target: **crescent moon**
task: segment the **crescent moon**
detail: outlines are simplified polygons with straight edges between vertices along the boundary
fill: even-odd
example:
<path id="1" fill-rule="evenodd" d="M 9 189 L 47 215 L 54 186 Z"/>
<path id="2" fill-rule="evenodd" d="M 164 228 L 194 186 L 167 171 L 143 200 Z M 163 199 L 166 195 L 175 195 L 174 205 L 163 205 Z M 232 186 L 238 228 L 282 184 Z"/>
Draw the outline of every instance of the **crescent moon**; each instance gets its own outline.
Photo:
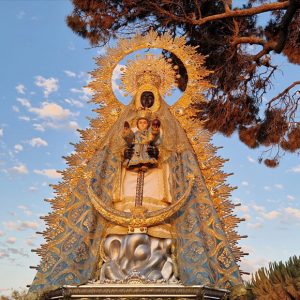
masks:
<path id="1" fill-rule="evenodd" d="M 105 203 L 97 196 L 93 190 L 89 180 L 87 186 L 88 194 L 93 205 L 98 212 L 106 219 L 111 222 L 124 227 L 133 226 L 133 228 L 135 224 L 143 224 L 143 226 L 149 227 L 163 223 L 166 220 L 172 217 L 185 203 L 187 199 L 190 194 L 194 184 L 195 179 L 191 178 L 189 181 L 189 185 L 183 195 L 178 200 L 167 207 L 162 209 L 149 212 L 145 212 L 145 213 L 142 219 L 138 218 L 131 213 L 117 210 L 111 206 L 109 206 Z"/>

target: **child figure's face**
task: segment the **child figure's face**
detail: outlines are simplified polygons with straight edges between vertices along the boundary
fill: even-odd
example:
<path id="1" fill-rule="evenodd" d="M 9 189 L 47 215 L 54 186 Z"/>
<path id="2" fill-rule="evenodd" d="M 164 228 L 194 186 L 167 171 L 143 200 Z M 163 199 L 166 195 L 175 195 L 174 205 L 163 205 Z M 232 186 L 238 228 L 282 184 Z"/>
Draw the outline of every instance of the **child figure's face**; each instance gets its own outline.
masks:
<path id="1" fill-rule="evenodd" d="M 142 131 L 148 129 L 149 125 L 149 123 L 147 119 L 139 119 L 137 123 L 137 125 L 138 129 Z"/>

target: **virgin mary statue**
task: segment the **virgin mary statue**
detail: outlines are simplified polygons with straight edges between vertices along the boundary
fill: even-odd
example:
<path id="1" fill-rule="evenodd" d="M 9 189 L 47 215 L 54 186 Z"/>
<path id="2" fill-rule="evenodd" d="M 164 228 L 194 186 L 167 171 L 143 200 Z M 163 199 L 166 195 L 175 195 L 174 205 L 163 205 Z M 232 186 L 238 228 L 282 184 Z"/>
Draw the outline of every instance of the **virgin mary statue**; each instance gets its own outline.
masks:
<path id="1" fill-rule="evenodd" d="M 201 91 L 210 85 L 203 79 L 208 73 L 202 66 L 203 59 L 192 47 L 186 46 L 183 38 L 172 39 L 169 35 L 157 36 L 153 31 L 146 36 L 137 36 L 130 40 L 122 40 L 116 48 L 108 50 L 108 55 L 98 59 L 99 69 L 93 72 L 94 80 L 89 85 L 95 92 L 93 101 L 100 105 L 97 118 L 91 121 L 91 128 L 80 132 L 84 141 L 74 146 L 77 151 L 66 159 L 70 167 L 62 173 L 63 181 L 54 187 L 57 196 L 49 201 L 55 210 L 44 218 L 48 226 L 44 234 L 46 243 L 35 251 L 43 257 L 29 292 L 38 294 L 65 285 L 81 285 L 88 282 L 113 283 L 129 283 L 133 280 L 143 283 L 177 283 L 185 285 L 202 285 L 228 289 L 242 285 L 242 280 L 237 262 L 242 254 L 236 244 L 239 237 L 234 228 L 240 220 L 232 214 L 233 205 L 227 198 L 232 189 L 223 182 L 227 175 L 219 171 L 224 161 L 215 155 L 216 148 L 209 144 L 209 135 L 190 118 L 194 113 L 192 103 L 196 101 L 205 101 Z M 171 107 L 164 100 L 164 96 L 176 85 L 177 67 L 161 56 L 147 55 L 129 61 L 122 71 L 122 88 L 133 97 L 130 104 L 126 106 L 118 102 L 114 96 L 111 85 L 112 71 L 123 56 L 142 48 L 162 48 L 175 54 L 182 62 L 188 74 L 188 83 L 185 94 Z"/>

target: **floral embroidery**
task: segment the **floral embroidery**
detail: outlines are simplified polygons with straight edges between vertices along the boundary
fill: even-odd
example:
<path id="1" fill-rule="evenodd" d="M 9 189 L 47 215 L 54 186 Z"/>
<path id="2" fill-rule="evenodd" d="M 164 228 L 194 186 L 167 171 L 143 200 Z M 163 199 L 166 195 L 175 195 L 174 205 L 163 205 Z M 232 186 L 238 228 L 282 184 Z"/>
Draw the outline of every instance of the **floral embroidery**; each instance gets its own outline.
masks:
<path id="1" fill-rule="evenodd" d="M 231 257 L 231 255 L 228 249 L 226 248 L 225 247 L 221 255 L 219 257 L 218 255 L 218 260 L 227 268 L 229 268 L 231 265 L 233 261 Z"/>
<path id="2" fill-rule="evenodd" d="M 204 251 L 204 249 L 199 243 L 195 242 L 193 242 L 189 248 L 186 253 L 186 257 L 190 260 L 194 262 L 198 261 L 201 257 L 201 255 Z"/>

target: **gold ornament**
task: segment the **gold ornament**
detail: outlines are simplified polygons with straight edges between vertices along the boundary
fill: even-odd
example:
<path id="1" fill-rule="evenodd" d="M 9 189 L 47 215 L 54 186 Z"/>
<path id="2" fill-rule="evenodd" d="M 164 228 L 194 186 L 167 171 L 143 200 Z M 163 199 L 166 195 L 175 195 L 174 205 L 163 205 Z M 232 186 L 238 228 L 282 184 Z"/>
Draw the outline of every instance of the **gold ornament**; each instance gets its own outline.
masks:
<path id="1" fill-rule="evenodd" d="M 165 208 L 150 212 L 146 211 L 143 207 L 139 208 L 135 208 L 130 212 L 123 212 L 116 209 L 112 206 L 108 206 L 107 203 L 104 203 L 101 198 L 96 195 L 91 186 L 91 174 L 86 176 L 87 189 L 89 197 L 93 205 L 98 212 L 107 220 L 113 223 L 121 226 L 128 227 L 129 232 L 132 233 L 137 232 L 133 229 L 137 228 L 146 230 L 146 228 L 159 224 L 163 223 L 170 218 L 182 208 L 191 192 L 195 181 L 195 179 L 193 176 L 189 176 L 189 183 L 187 189 L 183 195 L 175 202 Z M 81 197 L 78 193 L 77 197 Z"/>
<path id="2" fill-rule="evenodd" d="M 152 112 L 150 109 L 146 108 L 145 109 L 141 108 L 137 111 L 137 118 L 136 118 L 137 120 L 142 119 L 147 119 L 149 121 L 151 120 Z"/>
<path id="3" fill-rule="evenodd" d="M 155 86 L 158 90 L 161 96 L 165 95 L 168 91 L 174 88 L 175 83 L 175 79 L 176 73 L 170 64 L 163 57 L 150 54 L 144 56 L 146 57 L 142 57 L 133 61 L 128 64 L 127 68 L 123 71 L 121 79 L 124 87 L 124 90 L 134 96 L 140 88 L 141 86 L 149 84 Z"/>
<path id="4" fill-rule="evenodd" d="M 122 59 L 126 56 L 134 52 L 142 49 L 157 48 L 163 49 L 172 53 L 180 60 L 186 69 L 188 80 L 186 89 L 180 98 L 172 107 L 180 106 L 186 108 L 195 99 L 195 95 L 200 95 L 206 89 L 211 86 L 205 79 L 211 72 L 207 70 L 202 66 L 204 62 L 204 56 L 198 54 L 195 47 L 186 45 L 185 37 L 177 37 L 173 38 L 169 33 L 159 36 L 155 31 L 151 30 L 147 35 L 142 36 L 138 34 L 130 39 L 121 39 L 115 48 L 108 48 L 105 56 L 100 56 L 97 62 L 100 68 L 93 75 L 97 80 L 88 85 L 97 93 L 97 97 L 93 102 L 104 103 L 110 105 L 118 105 L 122 110 L 125 106 L 118 101 L 114 94 L 112 86 L 112 75 L 114 70 Z M 142 77 L 139 90 L 135 87 L 124 78 L 126 82 L 125 89 L 131 93 L 140 91 L 144 80 L 148 81 L 150 76 L 148 73 L 148 78 Z M 168 71 L 170 78 L 165 78 L 169 90 L 172 86 L 174 71 Z M 157 90 L 159 94 L 164 95 L 165 89 L 162 84 L 160 87 L 161 91 Z M 134 60 L 128 60 L 128 65 L 135 65 Z M 196 99 L 199 101 L 206 101 L 200 96 Z M 168 69 L 166 61 L 161 63 Z M 129 81 L 133 79 L 126 75 Z M 168 63 L 173 62 L 169 58 Z M 153 57 L 146 59 L 153 60 Z M 155 56 L 155 61 L 159 58 Z M 130 73 L 135 72 L 129 70 Z M 152 87 L 155 85 L 152 82 Z"/>

